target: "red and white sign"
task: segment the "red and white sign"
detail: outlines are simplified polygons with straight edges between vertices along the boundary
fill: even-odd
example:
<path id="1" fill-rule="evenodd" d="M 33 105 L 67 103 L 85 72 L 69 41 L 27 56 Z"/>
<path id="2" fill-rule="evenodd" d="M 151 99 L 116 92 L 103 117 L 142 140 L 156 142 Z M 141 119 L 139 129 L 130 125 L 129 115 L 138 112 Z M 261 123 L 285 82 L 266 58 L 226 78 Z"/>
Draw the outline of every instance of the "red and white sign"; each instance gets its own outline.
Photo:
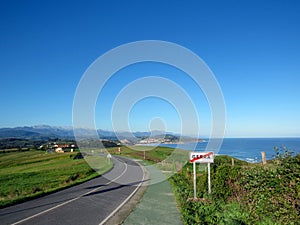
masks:
<path id="1" fill-rule="evenodd" d="M 214 153 L 212 152 L 190 152 L 190 162 L 193 163 L 193 162 L 198 163 L 213 163 L 214 161 Z"/>

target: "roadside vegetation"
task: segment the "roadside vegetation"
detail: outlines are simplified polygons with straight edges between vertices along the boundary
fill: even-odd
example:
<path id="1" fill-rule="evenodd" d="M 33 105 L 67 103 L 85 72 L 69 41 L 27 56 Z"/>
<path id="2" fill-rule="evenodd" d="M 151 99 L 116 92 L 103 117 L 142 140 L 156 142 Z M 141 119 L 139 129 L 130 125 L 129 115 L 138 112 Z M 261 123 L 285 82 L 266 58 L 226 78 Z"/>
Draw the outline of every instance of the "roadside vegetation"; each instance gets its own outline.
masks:
<path id="1" fill-rule="evenodd" d="M 70 152 L 61 154 L 55 153 L 46 153 L 43 151 L 30 150 L 23 152 L 8 152 L 0 154 L 0 208 L 24 201 L 33 198 L 65 188 L 80 183 L 98 176 L 98 175 L 107 171 L 112 167 L 112 163 L 108 163 L 106 158 L 99 156 L 98 162 L 104 162 L 99 164 L 100 165 L 96 172 L 92 169 L 90 167 L 82 157 L 77 157 L 81 154 L 77 152 L 70 153 Z"/>
<path id="2" fill-rule="evenodd" d="M 212 192 L 209 196 L 207 190 L 208 183 L 207 178 L 206 165 L 202 164 L 197 164 L 197 200 L 190 199 L 193 197 L 193 171 L 192 164 L 186 164 L 182 171 L 170 178 L 170 180 L 182 214 L 182 218 L 185 224 L 273 224 L 299 224 L 300 218 L 300 155 L 292 157 L 284 148 L 282 152 L 277 147 L 274 160 L 270 161 L 265 165 L 259 164 L 251 164 L 243 161 L 235 160 L 235 165 L 231 166 L 231 157 L 225 156 L 217 156 L 214 163 L 211 166 L 211 176 Z"/>
<path id="3" fill-rule="evenodd" d="M 156 147 L 151 150 L 144 150 L 147 149 L 145 146 L 135 146 L 136 151 L 125 146 L 121 146 L 121 147 L 115 147 L 107 149 L 111 154 L 117 155 L 134 158 L 144 160 L 151 164 L 160 162 L 165 159 L 170 155 L 171 155 L 174 150 L 174 149 L 166 147 Z M 120 152 L 119 149 L 120 148 Z"/>

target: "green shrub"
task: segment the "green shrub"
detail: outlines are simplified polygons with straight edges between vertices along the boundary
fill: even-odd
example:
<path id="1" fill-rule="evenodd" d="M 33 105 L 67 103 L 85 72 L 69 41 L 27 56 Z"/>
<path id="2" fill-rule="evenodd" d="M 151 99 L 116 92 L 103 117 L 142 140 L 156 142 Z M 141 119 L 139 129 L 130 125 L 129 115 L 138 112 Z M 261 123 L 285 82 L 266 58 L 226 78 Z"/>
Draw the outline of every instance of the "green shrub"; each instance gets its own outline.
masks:
<path id="1" fill-rule="evenodd" d="M 181 172 L 170 178 L 176 197 L 182 213 L 183 222 L 186 224 L 299 224 L 300 218 L 300 155 L 293 157 L 284 150 L 271 162 L 266 165 L 256 164 L 250 164 L 240 161 L 235 161 L 235 167 L 231 166 L 231 158 L 227 156 L 217 156 L 214 164 L 211 164 L 211 177 L 212 193 L 208 196 L 207 189 L 207 173 L 205 170 L 197 171 L 197 197 L 202 201 L 194 201 L 190 200 L 193 196 L 193 180 L 192 165 L 188 164 L 183 168 Z"/>

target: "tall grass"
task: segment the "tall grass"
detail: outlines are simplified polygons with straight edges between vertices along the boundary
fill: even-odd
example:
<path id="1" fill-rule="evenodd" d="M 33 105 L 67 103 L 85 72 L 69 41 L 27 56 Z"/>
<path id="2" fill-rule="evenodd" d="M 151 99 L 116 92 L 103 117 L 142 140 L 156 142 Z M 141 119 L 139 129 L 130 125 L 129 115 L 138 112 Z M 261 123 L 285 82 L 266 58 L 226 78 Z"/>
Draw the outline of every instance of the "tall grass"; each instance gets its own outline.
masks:
<path id="1" fill-rule="evenodd" d="M 74 160 L 73 157 L 77 153 L 69 153 L 57 154 L 55 153 L 49 154 L 39 151 L 30 151 L 26 152 L 17 152 L 0 154 L 0 207 L 4 207 L 16 203 L 51 192 L 79 183 L 95 177 L 113 167 L 111 163 L 108 164 L 105 158 L 99 157 L 99 165 L 103 165 L 97 170 L 97 173 L 88 165 L 84 159 Z"/>

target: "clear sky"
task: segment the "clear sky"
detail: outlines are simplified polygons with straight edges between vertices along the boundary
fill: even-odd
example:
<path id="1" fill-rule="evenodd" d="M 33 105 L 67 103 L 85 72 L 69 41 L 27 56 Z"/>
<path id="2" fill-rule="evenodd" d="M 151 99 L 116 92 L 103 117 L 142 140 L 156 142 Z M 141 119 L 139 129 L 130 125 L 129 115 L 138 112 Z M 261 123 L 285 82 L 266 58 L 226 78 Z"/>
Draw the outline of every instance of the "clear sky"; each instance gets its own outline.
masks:
<path id="1" fill-rule="evenodd" d="M 142 40 L 161 40 L 173 42 L 188 48 L 200 56 L 212 70 L 222 89 L 225 101 L 227 114 L 226 137 L 257 137 L 300 136 L 300 0 L 280 1 L 276 0 L 268 1 L 227 1 L 112 1 L 28 1 L 0 0 L 0 96 L 1 100 L 0 127 L 10 127 L 41 124 L 64 126 L 72 125 L 72 107 L 75 90 L 82 76 L 90 64 L 100 56 L 111 49 L 125 43 Z M 171 79 L 182 86 L 192 98 L 199 112 L 202 136 L 208 136 L 210 128 L 210 112 L 204 97 L 183 74 L 171 67 L 148 63 L 126 68 L 115 75 L 102 93 L 104 97 L 97 104 L 96 121 L 98 128 L 111 130 L 109 108 L 118 92 L 127 83 L 144 76 L 157 75 Z M 148 130 L 150 119 L 161 118 L 167 125 L 169 131 L 178 132 L 180 117 L 172 105 L 160 99 L 150 98 L 143 100 L 132 109 L 130 116 L 132 130 Z"/>

